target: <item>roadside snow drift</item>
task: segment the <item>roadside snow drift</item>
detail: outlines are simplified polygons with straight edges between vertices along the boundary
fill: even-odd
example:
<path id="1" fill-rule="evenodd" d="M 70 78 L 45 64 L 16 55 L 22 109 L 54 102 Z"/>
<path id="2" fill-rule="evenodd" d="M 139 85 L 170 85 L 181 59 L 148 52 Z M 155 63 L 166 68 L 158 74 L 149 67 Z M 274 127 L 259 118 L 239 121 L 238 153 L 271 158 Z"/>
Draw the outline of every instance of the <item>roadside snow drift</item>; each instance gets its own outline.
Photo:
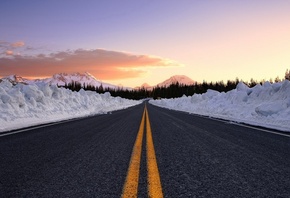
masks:
<path id="1" fill-rule="evenodd" d="M 82 90 L 78 92 L 74 92 L 70 90 L 58 87 L 54 85 L 49 86 L 47 83 L 38 83 L 26 85 L 21 83 L 14 85 L 8 80 L 0 80 L 0 132 L 34 125 L 58 121 L 73 118 L 105 113 L 116 110 L 125 108 L 136 105 L 141 103 L 141 101 L 137 101 L 125 99 L 118 97 L 111 97 L 110 93 L 98 94 L 96 92 L 86 91 Z"/>
<path id="2" fill-rule="evenodd" d="M 244 123 L 276 129 L 290 132 L 290 81 L 286 80 L 282 82 L 272 84 L 267 82 L 262 85 L 257 85 L 252 88 L 248 88 L 244 83 L 240 82 L 235 89 L 226 93 L 221 93 L 213 90 L 209 90 L 203 94 L 196 94 L 188 97 L 184 96 L 180 98 L 173 99 L 151 100 L 150 103 L 158 106 L 176 110 L 184 111 L 196 114 L 219 118 Z"/>

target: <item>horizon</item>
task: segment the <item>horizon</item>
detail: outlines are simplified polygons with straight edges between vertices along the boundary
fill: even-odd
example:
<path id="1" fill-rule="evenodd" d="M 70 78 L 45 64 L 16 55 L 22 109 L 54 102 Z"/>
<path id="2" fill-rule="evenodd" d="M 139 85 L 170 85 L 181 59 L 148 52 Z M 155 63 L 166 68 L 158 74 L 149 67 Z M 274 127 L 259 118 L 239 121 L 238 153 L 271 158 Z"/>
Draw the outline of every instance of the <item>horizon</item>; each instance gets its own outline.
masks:
<path id="1" fill-rule="evenodd" d="M 121 2 L 111 1 L 89 1 L 85 3 L 74 1 L 24 2 L 19 0 L 14 2 L 9 1 L 0 3 L 1 10 L 0 17 L 4 19 L 0 24 L 2 33 L 0 40 L 0 77 L 15 74 L 25 78 L 41 78 L 50 77 L 56 73 L 62 73 L 89 72 L 98 79 L 111 84 L 121 84 L 126 87 L 135 87 L 147 83 L 152 86 L 161 82 L 174 75 L 185 75 L 198 82 L 206 81 L 211 82 L 233 80 L 237 78 L 246 81 L 253 79 L 258 81 L 274 79 L 278 76 L 281 80 L 290 66 L 289 54 L 290 50 L 290 1 L 279 0 L 275 1 L 266 0 L 233 2 L 226 0 L 216 2 L 208 1 L 193 1 L 179 2 L 175 1 L 155 2 L 126 0 Z"/>
<path id="2" fill-rule="evenodd" d="M 69 76 L 73 76 L 73 77 L 78 74 L 84 76 L 82 75 L 86 75 L 93 78 L 97 82 L 99 82 L 112 85 L 113 86 L 119 86 L 132 89 L 139 88 L 144 86 L 147 87 L 147 86 L 152 88 L 153 87 L 160 86 L 160 84 L 166 84 L 166 80 L 167 81 L 175 77 L 184 77 L 189 78 L 186 80 L 189 80 L 193 82 L 198 84 L 202 84 L 203 82 L 207 83 L 218 83 L 222 82 L 226 84 L 229 80 L 231 82 L 235 82 L 237 81 L 242 82 L 248 86 L 251 82 L 253 79 L 253 82 L 258 83 L 263 83 L 268 82 L 272 83 L 276 82 L 275 78 L 266 79 L 262 79 L 260 80 L 251 78 L 251 80 L 246 80 L 240 79 L 237 77 L 234 79 L 227 79 L 226 81 L 222 80 L 218 81 L 207 81 L 203 80 L 202 82 L 192 79 L 186 75 L 174 75 L 162 80 L 155 84 L 150 84 L 146 82 L 143 83 L 139 85 L 133 87 L 127 86 L 125 86 L 121 84 L 114 84 L 101 79 L 96 78 L 96 77 L 88 72 L 80 73 L 81 72 L 67 73 L 62 72 L 60 73 L 56 73 L 51 76 L 43 77 L 32 77 L 30 78 L 21 76 L 14 74 L 13 74 L 6 76 L 0 76 L 0 79 L 7 78 L 11 76 L 19 77 L 25 80 L 30 80 L 32 81 L 37 80 L 41 80 L 52 79 L 55 75 L 59 75 L 63 74 Z M 284 81 L 286 77 L 286 72 L 289 76 L 290 70 L 287 69 L 284 77 L 280 78 L 278 76 L 276 77 L 278 81 L 277 82 L 281 81 L 280 82 Z M 191 83 L 184 83 L 187 85 L 191 85 Z M 174 83 L 172 82 L 168 82 L 172 84 Z M 177 82 L 181 83 L 180 81 Z"/>
<path id="3" fill-rule="evenodd" d="M 106 83 L 109 84 L 116 86 L 120 86 L 130 88 L 142 87 L 145 84 L 149 85 L 151 87 L 158 86 L 156 85 L 162 83 L 167 80 L 168 80 L 173 77 L 182 76 L 184 76 L 195 82 L 197 82 L 185 75 L 177 75 L 171 76 L 165 79 L 160 81 L 159 83 L 152 85 L 146 82 L 145 82 L 140 85 L 134 87 L 130 87 L 124 86 L 121 84 L 112 84 L 108 82 L 101 79 L 96 78 L 96 77 L 88 72 L 80 73 L 81 72 L 67 73 L 62 72 L 60 73 L 56 73 L 51 76 L 41 77 L 28 77 L 20 76 L 16 74 L 13 74 L 5 76 L 0 76 L 0 79 L 6 78 L 12 76 L 19 77 L 26 80 L 42 80 L 46 79 L 53 78 L 53 76 L 58 75 L 65 74 L 63 75 L 75 76 L 77 74 L 82 75 L 86 75 L 90 76 L 96 80 L 100 82 Z"/>

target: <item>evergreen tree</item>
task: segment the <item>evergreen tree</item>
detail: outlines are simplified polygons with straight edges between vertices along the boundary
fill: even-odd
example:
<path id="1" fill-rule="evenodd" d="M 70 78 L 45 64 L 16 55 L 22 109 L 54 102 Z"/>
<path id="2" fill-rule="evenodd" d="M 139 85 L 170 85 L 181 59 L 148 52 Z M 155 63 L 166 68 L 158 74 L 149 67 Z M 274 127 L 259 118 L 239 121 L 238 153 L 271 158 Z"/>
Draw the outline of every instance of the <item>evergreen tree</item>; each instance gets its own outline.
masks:
<path id="1" fill-rule="evenodd" d="M 70 89 L 74 91 L 78 91 L 82 88 L 85 90 L 97 91 L 95 92 L 100 93 L 110 92 L 111 95 L 115 97 L 119 96 L 119 97 L 138 100 L 138 99 L 142 99 L 146 98 L 151 97 L 155 99 L 162 98 L 173 98 L 182 97 L 183 95 L 190 96 L 196 94 L 200 94 L 205 93 L 209 89 L 215 90 L 221 92 L 227 92 L 236 88 L 236 87 L 240 81 L 237 77 L 235 80 L 228 80 L 225 84 L 223 81 L 215 82 L 209 82 L 203 81 L 203 83 L 195 83 L 191 85 L 186 85 L 178 83 L 179 82 L 169 85 L 168 87 L 164 86 L 163 87 L 155 86 L 152 90 L 148 90 L 143 87 L 138 89 L 129 90 L 121 88 L 114 89 L 110 88 L 104 88 L 102 84 L 98 87 L 95 87 L 89 84 L 85 84 L 81 85 L 80 83 L 73 81 L 69 83 L 66 83 L 63 87 Z M 262 85 L 263 81 L 259 82 L 251 79 L 249 83 L 243 82 L 250 87 L 253 87 L 260 83 Z M 289 79 L 290 73 L 288 69 L 285 74 L 285 79 Z M 275 80 L 277 82 L 281 80 L 277 77 Z"/>
<path id="2" fill-rule="evenodd" d="M 285 73 L 285 78 L 286 80 L 290 80 L 290 70 L 287 69 Z"/>

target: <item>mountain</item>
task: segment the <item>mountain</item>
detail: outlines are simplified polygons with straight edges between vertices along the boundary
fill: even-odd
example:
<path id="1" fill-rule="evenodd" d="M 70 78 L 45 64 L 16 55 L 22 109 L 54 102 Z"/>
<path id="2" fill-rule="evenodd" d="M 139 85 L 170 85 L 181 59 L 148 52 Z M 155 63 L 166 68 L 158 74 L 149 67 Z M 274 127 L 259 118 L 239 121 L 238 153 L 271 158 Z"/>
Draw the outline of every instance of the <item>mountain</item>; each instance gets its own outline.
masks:
<path id="1" fill-rule="evenodd" d="M 151 87 L 148 83 L 144 83 L 140 86 L 143 88 L 146 88 Z"/>
<path id="2" fill-rule="evenodd" d="M 121 88 L 121 87 L 107 83 L 103 82 L 102 81 L 97 79 L 92 75 L 87 72 L 83 73 L 85 74 L 77 73 L 68 74 L 66 73 L 61 73 L 53 75 L 51 78 L 43 79 L 44 82 L 47 83 L 54 85 L 65 86 L 63 85 L 68 84 L 74 81 L 79 83 L 83 86 L 84 84 L 85 86 L 90 85 L 96 87 L 98 87 L 102 85 L 103 88 L 110 88 L 114 89 Z"/>
<path id="3" fill-rule="evenodd" d="M 107 88 L 116 89 L 120 88 L 127 89 L 131 90 L 131 88 L 119 86 L 103 82 L 101 80 L 97 80 L 94 76 L 87 72 L 83 74 L 79 73 L 74 73 L 70 74 L 64 73 L 55 74 L 50 78 L 41 79 L 29 80 L 16 75 L 12 75 L 2 78 L 11 81 L 9 82 L 18 83 L 30 84 L 35 83 L 44 83 L 52 85 L 65 86 L 63 85 L 68 84 L 74 82 L 72 81 L 80 83 L 83 87 L 83 85 L 89 85 L 97 87 L 99 87 L 101 84 L 103 88 Z"/>
<path id="4" fill-rule="evenodd" d="M 20 76 L 14 75 L 10 75 L 5 77 L 1 78 L 4 79 L 5 79 L 9 81 L 14 84 L 20 83 L 27 84 L 33 83 L 35 81 L 27 79 Z"/>
<path id="5" fill-rule="evenodd" d="M 67 84 L 74 82 L 72 81 L 80 83 L 83 87 L 83 85 L 89 85 L 97 87 L 99 87 L 101 84 L 103 88 L 107 88 L 116 89 L 121 88 L 125 89 L 132 90 L 132 88 L 126 87 L 124 87 L 120 85 L 115 85 L 103 82 L 102 81 L 97 79 L 92 75 L 87 72 L 83 73 L 85 74 L 78 73 L 74 73 L 70 74 L 64 73 L 54 74 L 52 77 L 43 79 L 37 79 L 33 80 L 27 79 L 16 75 L 12 75 L 2 78 L 11 81 L 9 82 L 18 83 L 30 84 L 37 83 L 46 83 L 52 85 L 56 85 L 63 86 Z M 194 84 L 196 82 L 184 75 L 175 75 L 164 81 L 154 86 L 150 86 L 149 84 L 145 83 L 143 84 L 139 87 L 135 87 L 135 89 L 146 88 L 144 89 L 151 90 L 155 87 L 167 87 L 178 82 L 178 83 L 188 85 Z"/>
<path id="6" fill-rule="evenodd" d="M 172 84 L 176 84 L 178 82 L 179 84 L 190 85 L 194 84 L 196 82 L 194 81 L 190 78 L 184 75 L 175 75 L 166 80 L 154 86 L 151 86 L 146 83 L 143 84 L 139 87 L 134 88 L 137 89 L 144 88 L 148 90 L 152 90 L 153 88 L 158 86 L 159 87 L 168 87 Z"/>
<path id="7" fill-rule="evenodd" d="M 144 83 L 140 86 L 138 86 L 133 89 L 143 89 L 150 90 L 154 87 L 150 86 L 148 83 Z"/>
<path id="8" fill-rule="evenodd" d="M 176 84 L 178 82 L 179 84 L 190 85 L 194 84 L 196 82 L 194 81 L 190 78 L 184 75 L 175 75 L 166 80 L 156 85 L 156 86 L 163 87 L 165 86 L 166 87 L 170 86 L 172 84 Z"/>

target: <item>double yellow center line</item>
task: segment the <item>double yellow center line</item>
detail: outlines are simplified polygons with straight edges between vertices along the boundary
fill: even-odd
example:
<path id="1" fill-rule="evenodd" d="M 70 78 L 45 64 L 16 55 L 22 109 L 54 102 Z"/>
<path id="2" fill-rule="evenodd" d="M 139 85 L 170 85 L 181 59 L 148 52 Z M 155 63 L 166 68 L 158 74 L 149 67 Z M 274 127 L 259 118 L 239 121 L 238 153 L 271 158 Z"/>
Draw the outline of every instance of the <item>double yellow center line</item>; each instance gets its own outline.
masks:
<path id="1" fill-rule="evenodd" d="M 157 164 L 152 135 L 149 117 L 146 105 L 145 106 L 141 122 L 135 143 L 133 149 L 126 179 L 123 189 L 122 198 L 137 197 L 138 193 L 139 174 L 140 170 L 140 164 L 142 147 L 142 143 L 145 124 L 146 124 L 146 147 L 147 167 L 147 175 L 148 193 L 148 197 L 156 198 L 163 197 L 162 188 Z M 146 119 L 146 123 L 145 122 Z"/>

